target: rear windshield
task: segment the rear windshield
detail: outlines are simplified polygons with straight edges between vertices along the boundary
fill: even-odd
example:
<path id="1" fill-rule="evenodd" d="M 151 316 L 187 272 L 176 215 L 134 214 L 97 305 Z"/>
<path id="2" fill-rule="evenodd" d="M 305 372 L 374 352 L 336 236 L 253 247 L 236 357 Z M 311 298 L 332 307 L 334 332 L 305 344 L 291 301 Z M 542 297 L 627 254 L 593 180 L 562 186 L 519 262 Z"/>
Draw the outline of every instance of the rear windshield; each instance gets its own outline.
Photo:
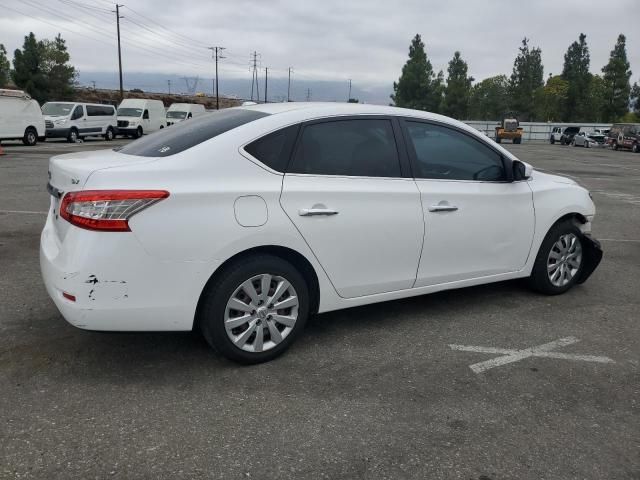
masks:
<path id="1" fill-rule="evenodd" d="M 565 129 L 565 133 L 575 133 L 579 132 L 580 128 L 581 127 L 568 127 Z"/>
<path id="2" fill-rule="evenodd" d="M 226 109 L 218 112 L 202 115 L 187 122 L 182 122 L 130 143 L 118 151 L 122 153 L 132 155 L 150 157 L 166 157 L 183 151 L 233 129 L 268 115 L 266 113 L 242 109 Z"/>

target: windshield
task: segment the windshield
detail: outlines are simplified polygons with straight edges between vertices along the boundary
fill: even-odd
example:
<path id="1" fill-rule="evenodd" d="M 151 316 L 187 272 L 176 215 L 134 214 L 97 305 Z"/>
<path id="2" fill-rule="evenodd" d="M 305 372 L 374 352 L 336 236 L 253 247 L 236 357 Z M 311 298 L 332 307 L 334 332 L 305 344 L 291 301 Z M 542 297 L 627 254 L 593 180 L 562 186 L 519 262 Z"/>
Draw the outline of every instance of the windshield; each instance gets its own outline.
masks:
<path id="1" fill-rule="evenodd" d="M 575 133 L 579 132 L 580 128 L 581 127 L 567 127 L 564 132 L 565 133 Z"/>
<path id="2" fill-rule="evenodd" d="M 138 108 L 132 108 L 122 107 L 124 108 L 119 108 L 117 113 L 119 117 L 120 116 L 133 117 L 138 117 L 142 116 L 143 110 L 144 109 Z"/>
<path id="3" fill-rule="evenodd" d="M 228 131 L 268 115 L 266 113 L 242 109 L 227 109 L 215 113 L 202 115 L 187 122 L 181 122 L 168 129 L 164 129 L 130 143 L 118 150 L 121 153 L 140 156 L 153 157 L 166 157 L 186 150 Z"/>
<path id="4" fill-rule="evenodd" d="M 167 113 L 167 118 L 178 119 L 185 119 L 187 112 L 179 111 L 170 111 L 168 112 Z"/>
<path id="5" fill-rule="evenodd" d="M 70 114 L 74 106 L 74 103 L 66 103 L 48 102 L 43 105 L 42 110 L 42 114 L 50 116 L 66 116 Z"/>

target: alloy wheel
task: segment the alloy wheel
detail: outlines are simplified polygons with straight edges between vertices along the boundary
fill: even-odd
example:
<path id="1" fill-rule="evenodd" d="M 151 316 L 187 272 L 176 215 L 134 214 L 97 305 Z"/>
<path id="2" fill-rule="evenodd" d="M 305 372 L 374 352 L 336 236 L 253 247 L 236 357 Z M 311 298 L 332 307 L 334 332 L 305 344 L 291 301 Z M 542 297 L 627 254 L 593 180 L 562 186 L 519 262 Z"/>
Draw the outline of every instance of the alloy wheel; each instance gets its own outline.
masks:
<path id="1" fill-rule="evenodd" d="M 297 293 L 291 283 L 282 277 L 265 273 L 250 278 L 237 287 L 227 302 L 224 315 L 224 324 L 227 335 L 235 346 L 247 352 L 264 352 L 277 346 L 292 332 L 298 317 L 299 302 Z"/>
<path id="2" fill-rule="evenodd" d="M 579 270 L 582 262 L 582 248 L 580 240 L 576 234 L 572 233 L 562 235 L 553 245 L 549 253 L 547 261 L 547 272 L 549 280 L 555 287 L 564 287 L 572 280 Z"/>

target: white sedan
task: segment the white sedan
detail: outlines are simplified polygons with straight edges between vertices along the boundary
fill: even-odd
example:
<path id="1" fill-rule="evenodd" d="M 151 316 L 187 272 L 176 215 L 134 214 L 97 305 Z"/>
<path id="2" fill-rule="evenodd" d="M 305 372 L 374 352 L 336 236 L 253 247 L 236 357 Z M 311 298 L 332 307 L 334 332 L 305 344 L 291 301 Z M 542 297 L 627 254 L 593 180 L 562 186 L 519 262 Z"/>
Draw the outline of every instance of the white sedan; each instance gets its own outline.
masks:
<path id="1" fill-rule="evenodd" d="M 51 158 L 49 170 L 51 205 L 41 239 L 41 270 L 49 294 L 66 320 L 79 328 L 106 331 L 182 331 L 200 328 L 209 343 L 228 358 L 245 363 L 264 362 L 280 354 L 298 337 L 310 314 L 527 276 L 535 290 L 557 295 L 586 280 L 598 264 L 603 252 L 589 234 L 595 208 L 588 191 L 569 179 L 536 171 L 470 126 L 432 113 L 378 106 L 350 104 L 283 103 L 235 108 L 201 116 L 131 143 L 117 151 L 80 152 Z"/>

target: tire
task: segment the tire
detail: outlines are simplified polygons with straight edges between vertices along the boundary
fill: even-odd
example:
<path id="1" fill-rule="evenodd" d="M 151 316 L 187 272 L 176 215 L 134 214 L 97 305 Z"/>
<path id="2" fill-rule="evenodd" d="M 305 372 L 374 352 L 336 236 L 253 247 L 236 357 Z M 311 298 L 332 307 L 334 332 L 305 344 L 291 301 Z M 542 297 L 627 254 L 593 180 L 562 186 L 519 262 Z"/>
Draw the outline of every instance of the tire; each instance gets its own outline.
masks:
<path id="1" fill-rule="evenodd" d="M 38 137 L 37 132 L 33 127 L 28 127 L 25 131 L 22 141 L 24 145 L 29 146 L 34 146 L 36 145 L 38 141 Z"/>
<path id="2" fill-rule="evenodd" d="M 613 150 L 617 150 L 616 151 L 619 149 L 617 141 L 613 141 L 612 146 Z"/>
<path id="3" fill-rule="evenodd" d="M 538 292 L 548 295 L 557 295 L 568 291 L 580 277 L 584 264 L 583 246 L 582 241 L 583 236 L 580 230 L 570 221 L 564 221 L 554 225 L 548 232 L 539 249 L 529 281 L 531 287 Z M 551 270 L 554 265 L 558 265 L 555 269 Z"/>
<path id="4" fill-rule="evenodd" d="M 500 137 L 496 137 L 495 139 L 496 143 L 501 143 L 501 139 Z"/>
<path id="5" fill-rule="evenodd" d="M 143 134 L 143 130 L 141 126 L 138 126 L 134 134 L 132 135 L 134 139 L 140 138 Z"/>
<path id="6" fill-rule="evenodd" d="M 590 142 L 586 141 L 583 146 L 586 148 L 590 148 Z"/>
<path id="7" fill-rule="evenodd" d="M 554 136 L 551 136 L 550 139 L 550 143 L 551 145 L 555 144 L 555 140 Z"/>
<path id="8" fill-rule="evenodd" d="M 107 141 L 112 141 L 115 137 L 115 133 L 112 127 L 108 127 L 105 133 L 104 138 Z"/>
<path id="9" fill-rule="evenodd" d="M 636 143 L 634 143 L 632 147 L 632 152 L 635 153 L 640 153 L 640 144 Z"/>
<path id="10" fill-rule="evenodd" d="M 576 139 L 572 140 L 571 144 L 575 147 L 576 147 L 578 146 L 575 140 Z"/>
<path id="11" fill-rule="evenodd" d="M 513 143 L 516 144 L 521 144 L 521 138 L 514 138 Z"/>
<path id="12" fill-rule="evenodd" d="M 70 143 L 76 143 L 76 142 L 78 139 L 79 138 L 77 129 L 76 128 L 72 128 L 69 132 L 68 136 L 67 137 L 67 141 Z"/>
<path id="13" fill-rule="evenodd" d="M 242 259 L 226 268 L 212 281 L 206 286 L 199 308 L 198 323 L 205 339 L 218 352 L 230 360 L 244 364 L 254 364 L 269 361 L 280 355 L 293 343 L 305 326 L 309 313 L 309 291 L 305 279 L 295 267 L 281 258 L 265 254 L 261 254 Z M 276 294 L 281 304 L 294 296 L 297 300 L 297 305 L 277 310 L 272 307 Z M 271 279 L 267 296 L 262 296 L 262 279 L 269 274 Z M 241 317 L 246 318 L 245 322 L 235 326 L 228 331 L 227 326 L 230 321 Z M 252 300 L 245 285 L 253 280 Z M 282 280 L 288 282 L 289 287 L 278 294 Z M 240 305 L 239 301 L 245 304 L 240 310 L 233 309 L 229 304 Z M 273 320 L 276 315 L 283 320 L 287 319 L 287 324 Z M 259 349 L 261 340 L 263 348 Z M 294 318 L 293 323 L 289 323 Z"/>

